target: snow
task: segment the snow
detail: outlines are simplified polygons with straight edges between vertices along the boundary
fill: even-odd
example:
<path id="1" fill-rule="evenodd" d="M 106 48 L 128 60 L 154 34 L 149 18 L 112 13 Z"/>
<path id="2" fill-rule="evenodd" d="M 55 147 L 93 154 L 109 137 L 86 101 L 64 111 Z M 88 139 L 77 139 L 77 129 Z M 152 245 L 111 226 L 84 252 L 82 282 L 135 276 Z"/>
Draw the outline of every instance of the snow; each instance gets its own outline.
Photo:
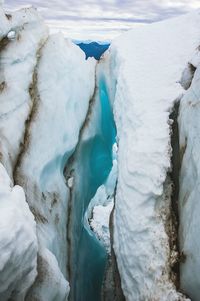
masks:
<path id="1" fill-rule="evenodd" d="M 106 249 L 109 254 L 111 252 L 110 237 L 110 231 L 109 227 L 110 221 L 110 215 L 113 209 L 114 203 L 114 193 L 116 185 L 117 177 L 117 165 L 116 154 L 117 148 L 115 143 L 113 149 L 113 165 L 109 175 L 105 184 L 101 185 L 97 190 L 95 195 L 90 202 L 87 210 L 85 214 L 85 226 L 89 225 L 96 235 L 97 237 L 102 243 Z"/>
<path id="2" fill-rule="evenodd" d="M 67 182 L 68 187 L 71 188 L 73 187 L 74 182 L 74 178 L 72 177 L 70 177 Z"/>
<path id="3" fill-rule="evenodd" d="M 22 300 L 27 291 L 33 283 L 37 274 L 37 255 L 38 247 L 36 233 L 36 226 L 33 215 L 30 211 L 25 199 L 25 195 L 23 189 L 19 186 L 14 186 L 1 162 L 0 164 L 0 252 L 1 256 L 0 267 L 0 300 L 8 300 L 12 296 L 13 300 Z"/>
<path id="4" fill-rule="evenodd" d="M 110 239 L 110 232 L 109 225 L 110 215 L 113 208 L 114 202 L 114 193 L 116 185 L 117 177 L 117 154 L 118 148 L 116 142 L 112 144 L 112 140 L 107 143 L 111 143 L 112 147 L 112 167 L 107 179 L 105 183 L 100 186 L 97 190 L 95 195 L 90 201 L 89 205 L 85 214 L 85 226 L 86 228 L 90 227 L 97 237 L 105 247 L 107 252 L 109 253 L 111 252 Z M 102 83 L 102 68 L 100 64 L 97 68 L 97 79 L 98 93 L 96 94 L 95 103 L 93 107 L 93 118 L 90 117 L 90 124 L 87 128 L 83 136 L 83 140 L 89 140 L 89 136 L 94 136 L 104 131 L 105 129 L 100 129 L 98 125 L 104 123 L 107 128 L 105 132 L 109 132 L 110 130 L 109 126 L 114 126 L 108 122 L 111 122 L 111 117 L 108 115 L 109 120 L 104 120 L 102 116 L 98 116 L 98 111 L 101 115 L 106 114 L 107 108 L 103 106 L 103 100 L 105 96 L 103 89 Z M 107 99 L 109 107 L 110 105 L 110 99 Z M 107 139 L 105 133 L 103 139 L 103 140 Z M 99 120 L 103 120 L 103 122 L 99 122 Z M 102 165 L 104 162 L 102 159 Z M 103 107 L 98 107 L 101 105 Z"/>
<path id="5" fill-rule="evenodd" d="M 13 30 L 12 30 L 7 34 L 7 38 L 13 40 L 11 39 L 15 39 L 16 35 L 16 32 Z"/>
<path id="6" fill-rule="evenodd" d="M 179 121 L 180 141 L 180 151 L 182 162 L 180 177 L 180 190 L 179 203 L 180 225 L 179 235 L 180 239 L 180 249 L 182 256 L 180 279 L 181 283 L 181 288 L 190 296 L 192 300 L 197 301 L 199 300 L 200 292 L 200 281 L 199 277 L 200 263 L 199 259 L 200 249 L 199 232 L 200 226 L 199 211 L 200 213 L 199 190 L 200 189 L 199 182 L 200 161 L 199 157 L 200 141 L 199 137 L 200 127 L 200 112 L 199 103 L 200 91 L 199 87 L 200 73 L 199 63 L 191 85 L 191 86 L 181 101 Z"/>
<path id="7" fill-rule="evenodd" d="M 121 36 L 112 43 L 110 52 L 102 59 L 102 65 L 106 65 L 105 74 L 111 97 L 114 103 L 115 120 L 118 134 L 118 167 L 119 171 L 114 218 L 114 248 L 121 277 L 123 291 L 127 300 L 178 300 L 184 297 L 177 293 L 175 287 L 170 278 L 170 267 L 169 262 L 170 254 L 168 236 L 165 230 L 165 222 L 169 210 L 170 197 L 165 200 L 167 192 L 170 188 L 166 183 L 166 176 L 171 167 L 170 162 L 171 151 L 170 142 L 170 128 L 169 115 L 174 103 L 184 92 L 179 82 L 182 72 L 200 41 L 200 16 L 198 12 L 192 14 L 135 29 Z M 167 215 L 163 217 L 163 210 Z"/>
<path id="8" fill-rule="evenodd" d="M 100 240 L 101 240 L 107 251 L 109 253 L 111 252 L 110 248 L 110 234 L 109 227 L 110 215 L 113 208 L 114 202 L 112 201 L 110 201 L 107 206 L 97 205 L 93 208 L 92 217 L 92 219 L 90 223 L 90 225 L 92 229 Z"/>

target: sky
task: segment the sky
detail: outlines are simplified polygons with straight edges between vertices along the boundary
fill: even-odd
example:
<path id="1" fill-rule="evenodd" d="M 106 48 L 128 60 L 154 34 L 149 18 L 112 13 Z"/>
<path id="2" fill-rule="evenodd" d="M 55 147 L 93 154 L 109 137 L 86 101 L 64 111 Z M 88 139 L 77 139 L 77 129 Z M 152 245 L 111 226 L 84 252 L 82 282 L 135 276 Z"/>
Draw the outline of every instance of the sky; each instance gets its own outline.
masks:
<path id="1" fill-rule="evenodd" d="M 18 8 L 32 5 L 38 8 L 52 32 L 62 31 L 66 37 L 78 40 L 111 40 L 125 31 L 129 29 L 165 19 L 175 16 L 190 12 L 195 9 L 200 9 L 200 0 L 100 0 L 49 0 L 5 0 L 4 5 L 5 9 L 10 10 L 18 9 Z"/>

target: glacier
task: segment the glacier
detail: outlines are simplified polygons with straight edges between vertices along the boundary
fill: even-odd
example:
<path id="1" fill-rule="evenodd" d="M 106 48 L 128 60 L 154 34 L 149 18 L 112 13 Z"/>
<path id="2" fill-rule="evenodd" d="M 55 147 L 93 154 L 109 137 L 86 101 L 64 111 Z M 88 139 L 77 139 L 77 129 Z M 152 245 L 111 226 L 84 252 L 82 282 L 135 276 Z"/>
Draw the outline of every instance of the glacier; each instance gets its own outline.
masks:
<path id="1" fill-rule="evenodd" d="M 199 254 L 200 246 L 198 236 L 200 227 L 199 220 L 199 140 L 200 11 L 176 18 L 136 28 L 115 39 L 98 61 L 92 58 L 87 59 L 80 48 L 61 34 L 50 35 L 47 27 L 35 8 L 27 8 L 12 12 L 5 12 L 1 5 L 0 10 L 0 214 L 0 300 L 27 301 L 33 300 L 46 301 L 151 301 L 155 300 L 166 301 L 200 300 L 200 282 L 198 274 L 200 265 Z"/>

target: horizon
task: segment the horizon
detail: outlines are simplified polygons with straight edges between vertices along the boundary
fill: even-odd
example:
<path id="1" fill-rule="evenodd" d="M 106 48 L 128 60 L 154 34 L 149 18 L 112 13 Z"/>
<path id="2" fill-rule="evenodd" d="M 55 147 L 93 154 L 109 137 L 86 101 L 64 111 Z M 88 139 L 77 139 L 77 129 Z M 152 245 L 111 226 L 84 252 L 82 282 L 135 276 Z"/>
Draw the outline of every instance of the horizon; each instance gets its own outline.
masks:
<path id="1" fill-rule="evenodd" d="M 154 0 L 124 0 L 123 2 L 118 0 L 109 0 L 103 1 L 95 0 L 93 1 L 87 0 L 83 3 L 79 0 L 74 1 L 70 0 L 65 1 L 61 0 L 57 1 L 53 0 L 50 4 L 47 0 L 42 2 L 38 0 L 32 0 L 28 1 L 20 0 L 6 0 L 3 5 L 7 11 L 18 9 L 23 7 L 32 6 L 36 7 L 44 19 L 47 25 L 49 26 L 51 33 L 63 32 L 64 36 L 73 40 L 80 41 L 95 41 L 100 42 L 102 41 L 109 42 L 116 37 L 126 31 L 142 25 L 153 23 L 190 12 L 200 8 L 200 2 L 196 0 L 191 0 L 189 3 L 185 0 L 178 1 L 162 0 L 158 5 L 158 1 Z"/>

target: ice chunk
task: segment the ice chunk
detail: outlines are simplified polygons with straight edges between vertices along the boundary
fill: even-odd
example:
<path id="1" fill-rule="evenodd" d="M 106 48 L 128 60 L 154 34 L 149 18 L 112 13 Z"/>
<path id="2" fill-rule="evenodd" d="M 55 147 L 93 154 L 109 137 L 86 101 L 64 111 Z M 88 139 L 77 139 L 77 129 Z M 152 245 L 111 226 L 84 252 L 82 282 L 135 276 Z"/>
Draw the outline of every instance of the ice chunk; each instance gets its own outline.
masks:
<path id="1" fill-rule="evenodd" d="M 16 32 L 12 30 L 7 34 L 7 38 L 11 40 L 15 39 L 16 35 Z"/>

